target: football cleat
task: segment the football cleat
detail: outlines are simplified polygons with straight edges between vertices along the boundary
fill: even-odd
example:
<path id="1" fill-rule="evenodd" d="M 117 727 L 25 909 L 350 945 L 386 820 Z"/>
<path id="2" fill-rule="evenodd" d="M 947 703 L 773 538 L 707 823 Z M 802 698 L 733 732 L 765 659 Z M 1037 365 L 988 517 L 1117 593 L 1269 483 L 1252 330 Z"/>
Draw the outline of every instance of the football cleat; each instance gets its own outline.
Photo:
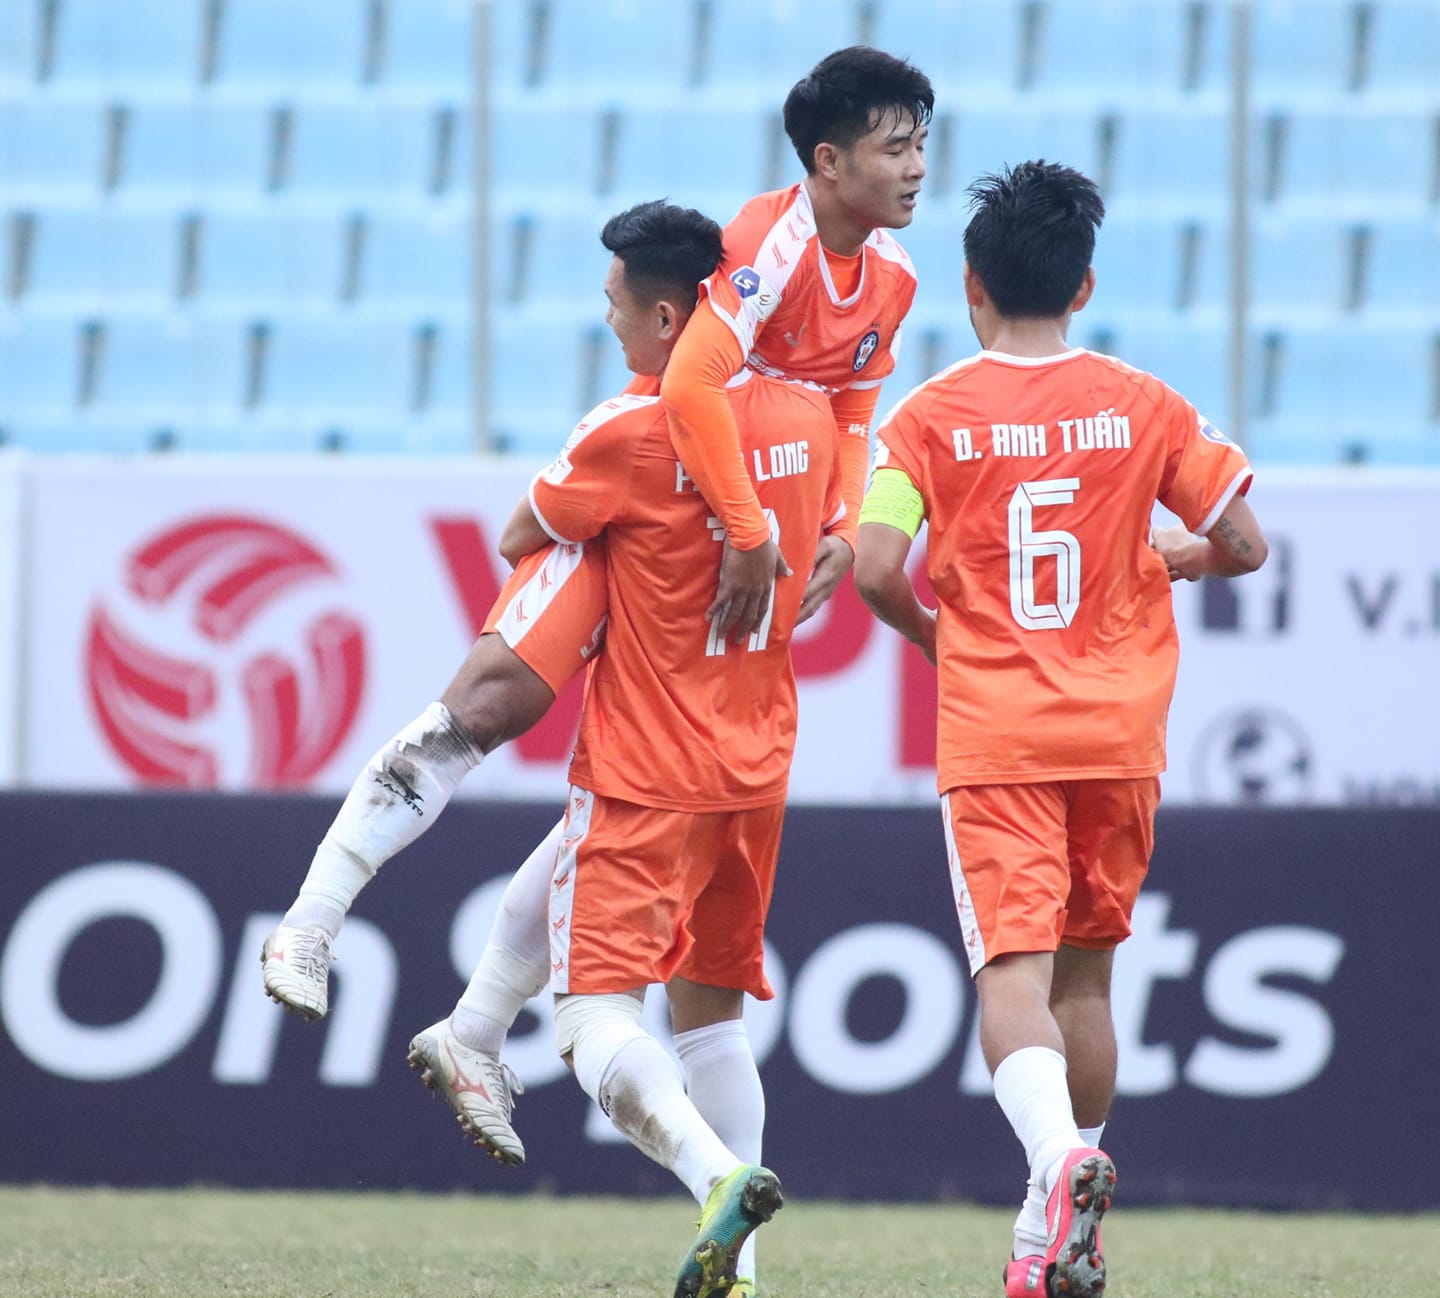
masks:
<path id="1" fill-rule="evenodd" d="M 1045 1281 L 1047 1270 L 1045 1256 L 1036 1254 L 1009 1260 L 1004 1271 L 1005 1298 L 1049 1298 Z"/>
<path id="2" fill-rule="evenodd" d="M 736 1276 L 737 1257 L 747 1238 L 759 1226 L 769 1221 L 784 1204 L 780 1182 L 773 1172 L 760 1166 L 742 1164 L 712 1187 L 702 1211 L 697 1236 L 679 1272 L 673 1298 L 711 1298 L 745 1292 Z"/>
<path id="3" fill-rule="evenodd" d="M 324 1017 L 328 1009 L 328 982 L 330 966 L 334 958 L 330 935 L 318 926 L 292 926 L 281 923 L 265 940 L 261 954 L 264 987 L 267 994 L 279 1004 L 311 1021 Z"/>
<path id="4" fill-rule="evenodd" d="M 525 1161 L 524 1147 L 511 1123 L 515 1095 L 523 1094 L 524 1089 L 513 1071 L 496 1056 L 467 1047 L 451 1032 L 447 1018 L 418 1033 L 409 1044 L 408 1063 L 421 1074 L 422 1082 L 445 1099 L 455 1113 L 460 1126 L 497 1161 L 516 1167 Z"/>
<path id="5" fill-rule="evenodd" d="M 1064 1160 L 1049 1195 L 1046 1210 L 1048 1246 L 1045 1258 L 1049 1298 L 1099 1298 L 1106 1288 L 1106 1268 L 1100 1240 L 1101 1219 L 1110 1206 L 1116 1179 L 1114 1162 L 1100 1149 L 1083 1147 L 1071 1151 Z"/>

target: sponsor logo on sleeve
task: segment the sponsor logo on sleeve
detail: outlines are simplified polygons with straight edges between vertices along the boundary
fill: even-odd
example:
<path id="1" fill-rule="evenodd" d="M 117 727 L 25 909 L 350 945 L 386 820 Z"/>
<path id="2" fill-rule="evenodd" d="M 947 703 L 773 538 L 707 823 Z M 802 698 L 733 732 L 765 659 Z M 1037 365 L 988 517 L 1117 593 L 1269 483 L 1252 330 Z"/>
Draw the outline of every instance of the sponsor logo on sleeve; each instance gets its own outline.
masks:
<path id="1" fill-rule="evenodd" d="M 1198 430 L 1201 436 L 1212 442 L 1223 445 L 1232 445 L 1231 441 L 1225 434 L 1213 426 L 1203 415 L 1198 415 Z"/>
<path id="2" fill-rule="evenodd" d="M 729 278 L 742 300 L 748 299 L 756 295 L 762 287 L 762 280 L 758 272 L 750 266 L 745 266 L 733 271 Z"/>

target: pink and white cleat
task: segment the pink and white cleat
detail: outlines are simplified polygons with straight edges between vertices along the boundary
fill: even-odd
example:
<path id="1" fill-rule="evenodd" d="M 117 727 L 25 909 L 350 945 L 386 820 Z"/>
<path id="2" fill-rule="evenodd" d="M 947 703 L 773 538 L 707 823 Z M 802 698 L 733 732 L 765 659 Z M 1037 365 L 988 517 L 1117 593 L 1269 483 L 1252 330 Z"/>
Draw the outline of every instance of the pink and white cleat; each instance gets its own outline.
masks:
<path id="1" fill-rule="evenodd" d="M 1064 1160 L 1049 1195 L 1046 1210 L 1049 1244 L 1044 1258 L 1049 1298 L 1099 1298 L 1106 1288 L 1106 1268 L 1100 1241 L 1101 1219 L 1110 1206 L 1117 1175 L 1112 1160 L 1099 1148 L 1083 1147 L 1071 1151 Z"/>
<path id="2" fill-rule="evenodd" d="M 1003 1276 L 1005 1287 L 1005 1298 L 1048 1298 L 1045 1281 L 1047 1266 L 1045 1256 L 1037 1254 L 1008 1260 Z"/>

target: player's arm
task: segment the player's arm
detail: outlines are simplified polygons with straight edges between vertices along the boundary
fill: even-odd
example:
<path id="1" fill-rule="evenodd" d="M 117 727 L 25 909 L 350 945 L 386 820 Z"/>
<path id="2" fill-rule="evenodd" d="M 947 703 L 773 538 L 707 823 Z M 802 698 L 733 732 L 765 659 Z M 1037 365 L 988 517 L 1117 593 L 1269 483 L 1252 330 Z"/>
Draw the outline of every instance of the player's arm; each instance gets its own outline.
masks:
<path id="1" fill-rule="evenodd" d="M 516 506 L 502 533 L 499 547 L 501 555 L 513 568 L 526 556 L 552 543 L 553 538 L 547 533 L 536 515 L 527 494 Z"/>
<path id="2" fill-rule="evenodd" d="M 856 586 L 863 600 L 877 617 L 920 648 L 933 665 L 936 660 L 936 612 L 923 606 L 904 568 L 914 538 L 923 519 L 923 500 L 908 475 L 899 469 L 878 467 L 860 514 L 855 569 Z"/>
<path id="3" fill-rule="evenodd" d="M 797 625 L 808 619 L 829 599 L 853 564 L 860 511 L 870 454 L 869 430 L 880 388 L 845 389 L 832 398 L 831 407 L 837 430 L 837 463 L 844 505 L 843 513 L 827 527 L 817 549 L 815 563 L 802 599 Z"/>
<path id="4" fill-rule="evenodd" d="M 833 458 L 825 499 L 825 515 L 828 519 L 818 543 L 810 577 L 804 590 L 796 621 L 797 626 L 809 619 L 829 599 L 853 564 L 854 554 L 853 541 L 844 539 L 839 530 L 847 512 L 842 483 L 842 468 L 838 454 Z"/>
<path id="5" fill-rule="evenodd" d="M 745 362 L 740 343 L 726 323 L 712 310 L 708 298 L 702 298 L 670 356 L 661 386 L 674 448 L 683 468 L 726 529 L 727 538 L 716 597 L 705 616 L 716 621 L 720 633 L 747 634 L 763 621 L 775 577 L 789 575 L 789 569 L 773 541 L 741 453 L 739 432 L 725 387 Z"/>
<path id="6" fill-rule="evenodd" d="M 1193 581 L 1205 576 L 1232 577 L 1256 571 L 1268 557 L 1268 544 L 1253 513 L 1244 496 L 1237 493 L 1205 535 L 1197 535 L 1179 525 L 1154 532 L 1153 544 L 1167 564 L 1171 581 L 1182 579 Z"/>

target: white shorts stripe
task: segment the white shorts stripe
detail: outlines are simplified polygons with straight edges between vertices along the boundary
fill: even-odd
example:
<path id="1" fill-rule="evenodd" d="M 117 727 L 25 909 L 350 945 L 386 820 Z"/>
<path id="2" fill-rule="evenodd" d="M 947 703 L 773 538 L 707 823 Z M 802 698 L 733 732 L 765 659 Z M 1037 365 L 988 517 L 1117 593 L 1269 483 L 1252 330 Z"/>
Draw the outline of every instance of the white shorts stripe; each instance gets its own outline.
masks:
<path id="1" fill-rule="evenodd" d="M 543 562 L 513 596 L 494 627 L 510 647 L 515 648 L 530 630 L 541 622 L 544 612 L 561 591 L 565 583 L 580 567 L 583 556 L 583 545 L 579 543 L 558 544 L 547 554 Z"/>
<path id="2" fill-rule="evenodd" d="M 974 909 L 970 892 L 964 878 L 963 867 L 954 837 L 949 793 L 940 798 L 948 864 L 961 932 L 972 976 L 986 964 L 986 949 Z"/>
<path id="3" fill-rule="evenodd" d="M 588 834 L 595 797 L 590 791 L 572 785 L 566 812 L 562 836 L 553 872 L 549 897 L 549 932 L 552 993 L 563 994 L 569 993 L 571 931 L 578 846 Z"/>

